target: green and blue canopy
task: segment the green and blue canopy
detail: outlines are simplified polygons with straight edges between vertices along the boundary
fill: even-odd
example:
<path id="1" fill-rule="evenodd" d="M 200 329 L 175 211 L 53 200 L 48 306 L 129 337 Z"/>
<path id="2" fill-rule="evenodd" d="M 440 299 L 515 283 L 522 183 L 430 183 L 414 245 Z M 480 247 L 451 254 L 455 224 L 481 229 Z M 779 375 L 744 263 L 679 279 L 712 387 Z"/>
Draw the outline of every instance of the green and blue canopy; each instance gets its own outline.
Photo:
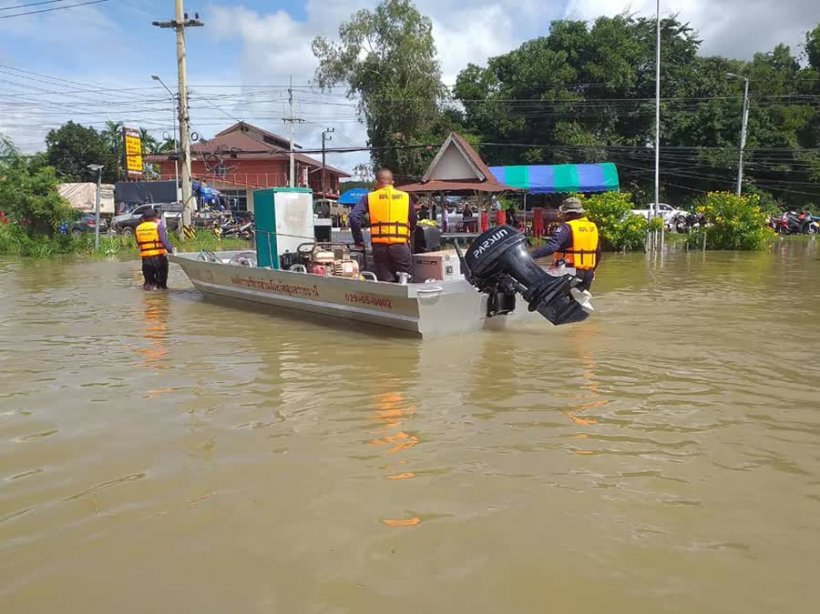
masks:
<path id="1" fill-rule="evenodd" d="M 596 164 L 534 165 L 530 166 L 495 166 L 489 168 L 499 182 L 508 186 L 535 194 L 572 193 L 592 193 L 612 191 L 619 191 L 619 180 L 617 170 L 614 163 L 600 163 Z"/>

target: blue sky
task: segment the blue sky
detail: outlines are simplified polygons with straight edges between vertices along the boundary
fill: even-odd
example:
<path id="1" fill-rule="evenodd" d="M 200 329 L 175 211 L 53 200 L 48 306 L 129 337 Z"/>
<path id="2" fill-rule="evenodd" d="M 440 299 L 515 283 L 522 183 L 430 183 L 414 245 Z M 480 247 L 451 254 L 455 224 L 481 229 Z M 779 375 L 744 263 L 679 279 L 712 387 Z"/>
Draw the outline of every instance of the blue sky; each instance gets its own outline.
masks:
<path id="1" fill-rule="evenodd" d="M 174 0 L 112 0 L 92 5 L 22 17 L 2 18 L 26 9 L 2 9 L 38 0 L 0 0 L 0 132 L 7 134 L 25 151 L 41 150 L 45 131 L 70 118 L 94 126 L 110 119 L 145 125 L 160 136 L 171 128 L 171 112 L 167 94 L 149 75 L 158 73 L 173 90 L 176 86 L 174 32 L 153 27 L 151 21 L 173 18 Z M 322 129 L 331 125 L 337 129 L 337 145 L 365 144 L 364 131 L 356 121 L 355 104 L 338 94 L 330 96 L 305 88 L 316 66 L 308 45 L 315 35 L 333 36 L 339 24 L 359 8 L 375 6 L 375 0 L 310 0 L 287 2 L 282 0 L 202 1 L 185 0 L 188 13 L 199 12 L 207 26 L 190 30 L 187 35 L 193 128 L 207 137 L 241 117 L 280 134 L 287 130 L 280 119 L 286 112 L 283 87 L 291 74 L 297 89 L 297 115 L 308 120 L 297 136 L 305 146 L 316 146 Z M 445 81 L 450 83 L 468 62 L 483 63 L 490 56 L 506 52 L 530 38 L 546 33 L 550 20 L 566 17 L 586 19 L 628 11 L 654 15 L 655 0 L 416 0 L 417 7 L 432 19 Z M 677 12 L 696 27 L 704 41 L 704 51 L 745 58 L 782 40 L 796 46 L 804 32 L 820 20 L 820 2 L 811 0 L 663 0 L 662 12 Z M 59 0 L 30 10 L 77 4 L 88 0 Z M 349 156 L 333 162 L 349 169 L 357 160 Z"/>

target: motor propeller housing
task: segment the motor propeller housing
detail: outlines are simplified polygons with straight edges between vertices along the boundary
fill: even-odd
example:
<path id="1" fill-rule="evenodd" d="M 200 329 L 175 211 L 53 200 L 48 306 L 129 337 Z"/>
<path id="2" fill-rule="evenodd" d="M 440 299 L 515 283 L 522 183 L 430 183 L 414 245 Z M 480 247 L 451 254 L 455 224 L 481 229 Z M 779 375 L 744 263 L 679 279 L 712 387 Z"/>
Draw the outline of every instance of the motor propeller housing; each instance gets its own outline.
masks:
<path id="1" fill-rule="evenodd" d="M 517 293 L 528 303 L 530 311 L 537 311 L 555 325 L 582 321 L 589 315 L 572 296 L 571 289 L 581 281 L 572 275 L 553 276 L 547 273 L 535 263 L 528 251 L 526 236 L 510 226 L 498 226 L 478 236 L 462 258 L 468 281 L 480 291 L 491 296 L 489 315 L 510 312 L 510 295 Z M 495 309 L 499 305 L 505 304 L 506 308 Z"/>

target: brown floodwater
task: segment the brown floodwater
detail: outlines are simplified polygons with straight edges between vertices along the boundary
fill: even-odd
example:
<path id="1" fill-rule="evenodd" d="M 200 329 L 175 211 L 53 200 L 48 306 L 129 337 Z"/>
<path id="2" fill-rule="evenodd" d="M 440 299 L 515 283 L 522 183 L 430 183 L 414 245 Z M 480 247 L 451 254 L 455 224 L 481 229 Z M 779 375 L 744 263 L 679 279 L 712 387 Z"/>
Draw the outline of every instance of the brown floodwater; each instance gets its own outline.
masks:
<path id="1" fill-rule="evenodd" d="M 373 613 L 810 612 L 820 600 L 820 260 L 817 242 L 784 242 L 767 253 L 667 253 L 662 260 L 638 254 L 606 257 L 594 288 L 596 312 L 586 323 L 558 328 L 533 319 L 507 331 L 422 342 L 269 315 L 204 301 L 173 266 L 169 294 L 142 292 L 137 262 L 0 262 L 0 610 L 5 614 L 40 612 L 112 613 L 179 612 Z"/>

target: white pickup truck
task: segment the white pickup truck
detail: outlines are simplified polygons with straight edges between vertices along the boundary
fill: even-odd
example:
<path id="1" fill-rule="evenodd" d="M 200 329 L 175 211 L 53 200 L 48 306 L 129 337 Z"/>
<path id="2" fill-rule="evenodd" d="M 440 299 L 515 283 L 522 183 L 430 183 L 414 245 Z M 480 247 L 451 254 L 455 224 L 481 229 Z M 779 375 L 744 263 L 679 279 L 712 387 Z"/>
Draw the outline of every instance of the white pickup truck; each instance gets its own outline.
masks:
<path id="1" fill-rule="evenodd" d="M 677 215 L 686 215 L 686 212 L 675 208 L 669 204 L 659 203 L 657 206 L 656 214 L 659 213 L 663 218 L 665 224 L 669 226 Z M 646 209 L 638 209 L 630 211 L 635 215 L 639 215 L 647 219 L 650 219 L 652 212 L 652 204 L 648 204 Z"/>

